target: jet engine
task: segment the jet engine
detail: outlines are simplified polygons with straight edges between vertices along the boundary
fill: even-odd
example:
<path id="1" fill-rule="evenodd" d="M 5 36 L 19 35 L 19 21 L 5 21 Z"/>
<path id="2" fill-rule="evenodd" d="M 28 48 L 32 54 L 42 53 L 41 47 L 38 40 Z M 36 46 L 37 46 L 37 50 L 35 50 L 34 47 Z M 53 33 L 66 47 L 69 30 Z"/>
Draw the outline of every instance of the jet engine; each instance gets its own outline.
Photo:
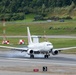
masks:
<path id="1" fill-rule="evenodd" d="M 52 55 L 56 55 L 60 52 L 58 50 L 52 50 Z"/>
<path id="2" fill-rule="evenodd" d="M 34 52 L 34 51 L 30 49 L 26 52 L 29 54 L 33 54 Z"/>

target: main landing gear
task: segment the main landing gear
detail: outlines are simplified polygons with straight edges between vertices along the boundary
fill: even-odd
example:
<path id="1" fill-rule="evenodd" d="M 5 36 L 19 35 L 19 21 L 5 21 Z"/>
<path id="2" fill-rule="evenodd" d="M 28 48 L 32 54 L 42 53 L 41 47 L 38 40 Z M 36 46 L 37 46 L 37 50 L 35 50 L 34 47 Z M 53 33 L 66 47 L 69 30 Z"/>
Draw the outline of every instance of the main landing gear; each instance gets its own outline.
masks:
<path id="1" fill-rule="evenodd" d="M 49 53 L 45 53 L 44 58 L 47 58 L 51 55 Z M 34 54 L 32 52 L 30 55 L 30 58 L 34 58 Z"/>
<path id="2" fill-rule="evenodd" d="M 44 55 L 44 58 L 48 58 L 50 56 L 48 55 Z"/>
<path id="3" fill-rule="evenodd" d="M 32 54 L 31 53 L 30 58 L 34 58 L 34 55 Z"/>

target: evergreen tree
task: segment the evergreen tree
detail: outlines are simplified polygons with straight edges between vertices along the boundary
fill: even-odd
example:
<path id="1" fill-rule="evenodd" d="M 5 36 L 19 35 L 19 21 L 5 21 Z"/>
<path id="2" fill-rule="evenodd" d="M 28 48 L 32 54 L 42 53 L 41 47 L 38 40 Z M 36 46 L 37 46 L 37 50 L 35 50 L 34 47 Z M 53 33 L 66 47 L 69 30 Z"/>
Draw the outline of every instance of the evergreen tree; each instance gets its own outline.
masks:
<path id="1" fill-rule="evenodd" d="M 2 15 L 6 16 L 6 14 L 14 14 L 14 12 L 17 16 L 18 13 L 23 13 L 25 15 L 26 14 L 33 13 L 38 14 L 42 12 L 42 13 L 49 9 L 50 8 L 59 7 L 70 6 L 71 4 L 75 6 L 74 7 L 76 6 L 76 0 L 0 0 L 0 15 L 2 18 Z M 9 17 L 7 18 L 12 18 L 14 16 L 12 15 L 11 17 L 7 15 Z M 72 2 L 73 2 L 73 3 L 72 4 Z M 8 20 L 9 20 L 10 19 L 8 19 Z"/>

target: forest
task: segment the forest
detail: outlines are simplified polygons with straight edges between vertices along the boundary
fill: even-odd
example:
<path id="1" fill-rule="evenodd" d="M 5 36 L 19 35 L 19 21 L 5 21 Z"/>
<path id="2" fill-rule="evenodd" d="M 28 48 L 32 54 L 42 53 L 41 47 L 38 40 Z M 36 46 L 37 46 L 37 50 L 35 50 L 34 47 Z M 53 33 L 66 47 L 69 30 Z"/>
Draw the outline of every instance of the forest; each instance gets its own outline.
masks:
<path id="1" fill-rule="evenodd" d="M 53 11 L 51 10 L 57 7 L 61 8 L 62 7 L 66 7 L 72 5 L 72 6 L 71 10 L 76 7 L 76 0 L 0 0 L 0 21 L 4 19 L 9 20 L 7 21 L 20 20 L 26 19 L 26 15 L 29 14 L 34 14 L 38 15 L 43 16 L 43 17 L 47 15 L 47 13 Z"/>

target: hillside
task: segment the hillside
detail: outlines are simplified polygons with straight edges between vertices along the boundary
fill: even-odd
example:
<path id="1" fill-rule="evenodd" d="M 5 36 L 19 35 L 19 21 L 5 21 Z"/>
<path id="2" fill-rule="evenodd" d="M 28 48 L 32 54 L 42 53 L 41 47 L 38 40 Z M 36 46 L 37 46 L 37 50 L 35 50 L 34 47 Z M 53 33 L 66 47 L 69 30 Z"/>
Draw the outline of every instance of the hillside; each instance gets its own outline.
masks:
<path id="1" fill-rule="evenodd" d="M 62 15 L 62 17 L 70 15 L 68 16 L 71 16 L 76 17 L 76 0 L 0 0 L 0 21 L 4 19 L 8 21 L 19 20 L 23 20 L 27 18 L 26 15 L 33 14 L 34 14 L 33 19 L 35 16 L 36 18 L 38 14 L 39 15 L 41 20 L 42 19 L 45 17 L 57 16 L 61 17 Z"/>
<path id="2" fill-rule="evenodd" d="M 69 16 L 73 18 L 74 19 L 76 19 L 76 8 L 75 8 L 70 11 L 69 7 L 70 9 L 70 6 L 68 6 L 66 7 L 59 8 L 59 7 L 54 8 L 54 10 L 53 11 L 48 13 L 47 16 L 47 17 L 51 17 L 54 16 L 62 18 L 65 17 Z"/>

